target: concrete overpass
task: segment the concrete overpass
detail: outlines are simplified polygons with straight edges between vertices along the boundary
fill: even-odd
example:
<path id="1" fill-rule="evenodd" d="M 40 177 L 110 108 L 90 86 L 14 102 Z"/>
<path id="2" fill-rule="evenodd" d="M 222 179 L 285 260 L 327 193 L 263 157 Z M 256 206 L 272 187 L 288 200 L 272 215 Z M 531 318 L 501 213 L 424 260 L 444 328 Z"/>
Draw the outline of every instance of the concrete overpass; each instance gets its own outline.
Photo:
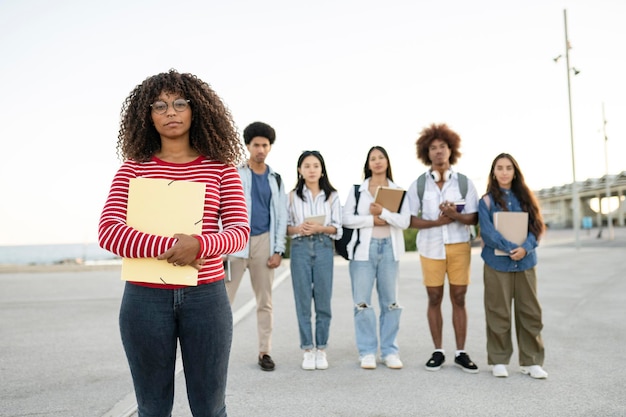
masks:
<path id="1" fill-rule="evenodd" d="M 617 175 L 606 175 L 601 178 L 589 179 L 583 182 L 577 182 L 581 217 L 591 217 L 594 228 L 606 224 L 606 216 L 593 210 L 590 205 L 590 201 L 595 198 L 602 199 L 606 197 L 606 186 L 608 181 L 611 197 L 618 197 L 619 207 L 611 213 L 614 226 L 625 226 L 626 170 Z M 545 222 L 552 228 L 573 228 L 572 184 L 565 185 L 542 189 L 534 192 L 540 203 Z"/>

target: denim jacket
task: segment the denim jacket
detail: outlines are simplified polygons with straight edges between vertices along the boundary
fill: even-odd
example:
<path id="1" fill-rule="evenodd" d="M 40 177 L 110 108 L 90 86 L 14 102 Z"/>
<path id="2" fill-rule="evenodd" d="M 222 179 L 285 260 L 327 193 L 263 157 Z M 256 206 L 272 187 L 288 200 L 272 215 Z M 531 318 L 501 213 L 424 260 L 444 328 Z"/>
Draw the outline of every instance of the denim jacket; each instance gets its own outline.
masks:
<path id="1" fill-rule="evenodd" d="M 287 198 L 282 181 L 279 187 L 277 179 L 277 174 L 268 166 L 269 172 L 268 179 L 272 196 L 270 202 L 270 229 L 269 233 L 270 243 L 270 251 L 269 256 L 277 252 L 285 252 L 286 248 L 287 212 Z M 241 178 L 247 205 L 249 223 L 251 219 L 250 207 L 251 201 L 252 174 L 251 170 L 247 164 L 238 167 L 238 171 Z M 231 255 L 235 257 L 244 258 L 249 258 L 250 241 L 245 249 Z"/>
<path id="2" fill-rule="evenodd" d="M 495 228 L 493 222 L 493 212 L 502 211 L 501 207 L 496 205 L 492 195 L 488 193 L 487 197 L 490 203 L 488 208 L 484 197 L 479 200 L 479 212 L 480 235 L 484 244 L 482 249 L 481 256 L 485 263 L 490 267 L 498 271 L 507 272 L 523 271 L 534 267 L 537 262 L 536 248 L 538 245 L 537 238 L 533 233 L 529 232 L 525 242 L 521 245 L 525 250 L 527 254 L 524 258 L 518 261 L 514 261 L 508 256 L 496 256 L 493 250 L 498 249 L 508 252 L 516 248 L 517 245 L 505 239 Z M 509 190 L 502 189 L 509 211 L 514 212 L 522 212 L 520 203 L 514 194 Z"/>

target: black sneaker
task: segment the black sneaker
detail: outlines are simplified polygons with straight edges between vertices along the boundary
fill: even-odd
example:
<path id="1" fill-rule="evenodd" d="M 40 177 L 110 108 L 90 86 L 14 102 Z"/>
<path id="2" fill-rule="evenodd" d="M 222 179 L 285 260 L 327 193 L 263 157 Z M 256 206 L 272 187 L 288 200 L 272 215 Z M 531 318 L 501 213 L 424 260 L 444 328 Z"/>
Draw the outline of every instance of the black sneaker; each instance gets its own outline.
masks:
<path id="1" fill-rule="evenodd" d="M 270 356 L 266 354 L 262 355 L 264 356 L 258 358 L 258 363 L 261 369 L 265 371 L 273 371 L 275 367 L 275 363 L 274 362 Z"/>
<path id="2" fill-rule="evenodd" d="M 477 366 L 470 358 L 465 352 L 461 352 L 455 359 L 455 364 L 460 367 L 464 371 L 470 373 L 478 373 L 479 371 Z"/>
<path id="3" fill-rule="evenodd" d="M 445 356 L 442 352 L 438 351 L 435 351 L 432 355 L 430 359 L 426 364 L 426 370 L 431 371 L 437 371 L 440 369 L 442 365 L 445 361 Z"/>

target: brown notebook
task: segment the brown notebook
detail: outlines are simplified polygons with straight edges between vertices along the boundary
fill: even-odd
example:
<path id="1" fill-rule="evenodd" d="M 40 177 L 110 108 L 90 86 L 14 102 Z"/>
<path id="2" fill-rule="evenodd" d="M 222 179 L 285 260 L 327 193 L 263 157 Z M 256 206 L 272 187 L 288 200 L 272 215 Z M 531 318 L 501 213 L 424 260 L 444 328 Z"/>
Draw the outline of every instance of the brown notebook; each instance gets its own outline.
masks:
<path id="1" fill-rule="evenodd" d="M 528 212 L 514 212 L 502 211 L 500 212 L 495 212 L 493 216 L 494 227 L 504 238 L 520 246 L 526 240 L 528 233 Z M 496 249 L 495 248 L 494 254 L 500 256 L 509 256 L 509 253 Z"/>
<path id="2" fill-rule="evenodd" d="M 399 188 L 383 187 L 378 187 L 376 192 L 375 199 L 375 203 L 381 204 L 383 207 L 392 212 L 399 212 L 406 192 L 405 190 Z"/>

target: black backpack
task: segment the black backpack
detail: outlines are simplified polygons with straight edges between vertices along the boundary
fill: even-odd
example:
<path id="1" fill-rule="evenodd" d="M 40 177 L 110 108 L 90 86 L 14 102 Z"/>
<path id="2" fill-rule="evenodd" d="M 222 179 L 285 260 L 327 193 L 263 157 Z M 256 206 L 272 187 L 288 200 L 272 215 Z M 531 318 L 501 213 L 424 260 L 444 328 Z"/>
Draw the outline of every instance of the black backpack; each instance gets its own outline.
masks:
<path id="1" fill-rule="evenodd" d="M 354 229 L 343 226 L 343 234 L 341 239 L 335 241 L 335 252 L 345 259 L 350 260 L 348 252 L 347 247 L 352 238 L 353 233 Z M 359 190 L 360 185 L 355 183 L 354 187 L 355 201 L 356 199 L 354 214 L 358 214 L 357 211 L 359 199 L 360 195 Z M 360 242 L 360 230 L 356 228 L 357 236 L 355 246 L 354 246 L 352 255 L 354 255 L 356 248 Z"/>

